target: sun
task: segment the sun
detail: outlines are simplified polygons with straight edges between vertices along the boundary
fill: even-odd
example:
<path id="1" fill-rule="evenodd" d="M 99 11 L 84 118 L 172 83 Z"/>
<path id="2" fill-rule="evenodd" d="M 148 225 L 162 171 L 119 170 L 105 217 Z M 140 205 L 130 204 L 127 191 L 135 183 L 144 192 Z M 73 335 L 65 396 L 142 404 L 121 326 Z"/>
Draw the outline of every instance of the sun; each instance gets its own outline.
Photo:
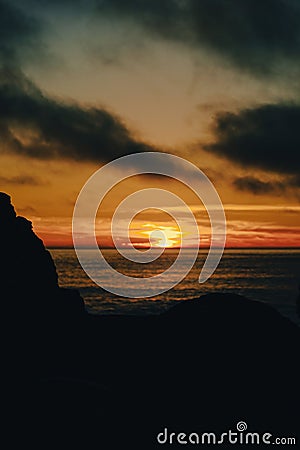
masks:
<path id="1" fill-rule="evenodd" d="M 168 248 L 173 246 L 173 241 L 169 239 L 164 231 L 160 229 L 156 229 L 158 230 L 154 230 L 149 233 L 149 238 L 151 245 L 151 246 L 164 248 Z"/>
<path id="2" fill-rule="evenodd" d="M 166 248 L 178 247 L 181 243 L 181 234 L 182 234 L 179 230 L 174 227 L 170 226 L 157 226 L 154 224 L 150 224 L 148 223 L 143 225 L 143 228 L 148 228 L 141 231 L 141 234 L 148 236 L 150 243 L 151 247 Z"/>

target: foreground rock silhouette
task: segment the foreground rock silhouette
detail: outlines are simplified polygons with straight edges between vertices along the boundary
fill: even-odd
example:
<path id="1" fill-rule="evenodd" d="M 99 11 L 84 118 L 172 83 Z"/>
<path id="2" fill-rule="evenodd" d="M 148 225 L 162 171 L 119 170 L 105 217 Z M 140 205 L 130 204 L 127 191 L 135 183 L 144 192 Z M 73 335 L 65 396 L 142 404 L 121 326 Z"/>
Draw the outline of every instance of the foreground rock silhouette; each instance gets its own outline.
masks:
<path id="1" fill-rule="evenodd" d="M 134 448 L 145 449 L 160 448 L 156 436 L 166 427 L 172 432 L 222 432 L 235 429 L 237 421 L 244 420 L 252 432 L 271 432 L 274 437 L 296 436 L 299 431 L 299 355 L 300 333 L 298 327 L 269 306 L 237 295 L 213 294 L 182 302 L 161 315 L 140 317 L 128 316 L 94 316 L 86 313 L 78 292 L 60 290 L 53 261 L 41 242 L 33 233 L 30 222 L 16 216 L 8 196 L 0 194 L 1 262 L 1 282 L 2 304 L 9 307 L 4 309 L 7 358 L 3 365 L 7 372 L 8 380 L 6 385 L 8 394 L 6 416 L 13 429 L 17 429 L 24 442 L 32 443 L 37 438 L 41 449 L 52 437 L 56 448 L 71 448 L 71 442 L 84 438 L 83 448 Z M 63 435 L 68 444 L 62 446 Z"/>
<path id="2" fill-rule="evenodd" d="M 23 313 L 27 316 L 44 313 L 50 318 L 53 314 L 57 317 L 59 309 L 61 315 L 81 315 L 84 311 L 84 303 L 77 291 L 61 289 L 58 284 L 58 278 L 55 266 L 50 253 L 46 250 L 42 241 L 33 231 L 31 222 L 25 218 L 17 215 L 11 202 L 10 196 L 0 191 L 0 239 L 1 257 L 0 262 L 1 290 L 2 294 L 14 300 L 6 301 L 6 306 Z"/>

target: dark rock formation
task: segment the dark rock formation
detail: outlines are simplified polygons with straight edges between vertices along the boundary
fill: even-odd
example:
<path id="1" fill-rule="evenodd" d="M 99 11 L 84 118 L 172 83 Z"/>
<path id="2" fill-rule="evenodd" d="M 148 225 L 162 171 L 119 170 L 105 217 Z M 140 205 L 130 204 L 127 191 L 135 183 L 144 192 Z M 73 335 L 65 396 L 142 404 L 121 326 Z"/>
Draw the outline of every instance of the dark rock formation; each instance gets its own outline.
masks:
<path id="1" fill-rule="evenodd" d="M 42 240 L 37 237 L 32 228 L 32 223 L 25 218 L 17 215 L 11 202 L 10 196 L 0 191 L 0 247 L 1 251 L 0 266 L 0 287 L 2 294 L 11 299 L 5 306 L 21 311 L 28 317 L 36 314 L 59 318 L 59 314 L 70 315 L 81 315 L 84 311 L 84 303 L 76 290 L 59 289 L 58 278 L 54 263 L 50 254 L 45 248 Z"/>
<path id="2" fill-rule="evenodd" d="M 4 193 L 0 193 L 0 236 L 1 254 L 0 267 L 2 288 L 24 291 L 30 290 L 31 292 L 43 290 L 48 291 L 55 291 L 58 287 L 58 278 L 54 264 L 50 254 L 45 248 L 41 239 L 36 236 L 32 229 L 32 223 L 23 217 L 17 216 L 8 195 Z"/>
<path id="3" fill-rule="evenodd" d="M 39 448 L 43 448 L 52 435 L 54 448 L 72 448 L 83 437 L 82 449 L 99 448 L 109 449 L 124 448 L 153 449 L 162 447 L 156 441 L 156 435 L 166 427 L 172 432 L 224 432 L 234 428 L 240 420 L 245 421 L 252 432 L 269 432 L 275 437 L 296 436 L 299 431 L 299 388 L 300 370 L 299 363 L 300 329 L 269 306 L 237 295 L 212 294 L 181 302 L 167 312 L 157 316 L 96 316 L 81 314 L 82 308 L 75 304 L 73 291 L 59 289 L 56 272 L 51 257 L 32 230 L 30 222 L 16 216 L 8 196 L 0 194 L 1 262 L 1 303 L 23 304 L 23 309 L 13 308 L 4 317 L 7 327 L 5 345 L 10 361 L 2 361 L 4 370 L 9 369 L 9 382 L 3 385 L 8 393 L 8 406 L 5 410 L 14 431 L 21 436 L 22 448 L 38 440 Z M 66 440 L 63 445 L 62 432 Z"/>

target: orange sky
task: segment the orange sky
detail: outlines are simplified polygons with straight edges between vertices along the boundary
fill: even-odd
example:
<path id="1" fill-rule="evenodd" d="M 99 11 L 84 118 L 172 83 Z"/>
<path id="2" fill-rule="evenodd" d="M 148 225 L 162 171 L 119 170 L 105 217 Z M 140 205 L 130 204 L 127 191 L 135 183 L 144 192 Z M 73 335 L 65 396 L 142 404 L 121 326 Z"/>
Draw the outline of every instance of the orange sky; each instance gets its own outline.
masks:
<path id="1" fill-rule="evenodd" d="M 230 142 L 216 127 L 220 115 L 231 123 L 229 114 L 235 114 L 238 119 L 245 117 L 245 111 L 254 111 L 253 121 L 265 105 L 297 105 L 300 78 L 297 63 L 290 59 L 283 65 L 272 46 L 274 66 L 267 75 L 264 60 L 269 61 L 268 47 L 261 43 L 259 49 L 237 39 L 232 44 L 236 49 L 226 48 L 226 40 L 222 39 L 223 50 L 206 43 L 209 37 L 196 38 L 190 42 L 173 39 L 171 31 L 169 37 L 162 36 L 158 28 L 148 32 L 137 13 L 130 18 L 113 13 L 107 20 L 104 12 L 100 18 L 87 7 L 79 10 L 46 2 L 43 8 L 27 9 L 19 2 L 13 2 L 25 13 L 41 22 L 41 32 L 27 25 L 16 36 L 7 28 L 7 53 L 0 51 L 0 103 L 7 106 L 0 119 L 3 130 L 0 145 L 0 190 L 9 193 L 19 214 L 31 219 L 35 230 L 48 246 L 72 246 L 71 225 L 73 209 L 79 192 L 89 177 L 106 162 L 126 153 L 122 146 L 124 138 L 130 150 L 136 144 L 180 156 L 195 164 L 211 179 L 223 202 L 227 220 L 227 247 L 287 247 L 300 245 L 300 217 L 299 190 L 295 167 L 285 162 L 294 151 L 288 140 L 282 151 L 283 167 L 271 157 L 263 157 L 264 149 L 257 151 L 258 140 L 253 147 L 253 160 L 240 157 L 246 148 L 241 143 L 236 154 L 231 153 Z M 169 189 L 185 200 L 195 215 L 201 236 L 201 246 L 209 245 L 210 225 L 202 205 L 192 192 L 175 181 L 137 177 L 115 188 L 101 206 L 97 221 L 97 235 L 102 246 L 111 245 L 110 228 L 111 217 L 117 205 L 129 194 L 139 189 L 150 187 Z M 147 242 L 151 229 L 166 233 L 164 237 L 152 236 L 154 245 L 178 246 L 182 232 L 189 235 L 189 228 L 179 231 L 173 221 L 163 213 L 146 211 L 135 219 L 131 226 L 131 238 L 134 243 Z M 210 145 L 221 140 L 221 151 Z M 248 133 L 247 126 L 236 121 L 241 130 Z M 195 245 L 195 236 L 190 236 L 189 245 Z M 255 133 L 258 121 L 250 125 Z M 5 60 L 10 51 L 12 64 Z M 240 54 L 250 56 L 244 61 Z M 120 224 L 120 240 L 123 232 Z"/>

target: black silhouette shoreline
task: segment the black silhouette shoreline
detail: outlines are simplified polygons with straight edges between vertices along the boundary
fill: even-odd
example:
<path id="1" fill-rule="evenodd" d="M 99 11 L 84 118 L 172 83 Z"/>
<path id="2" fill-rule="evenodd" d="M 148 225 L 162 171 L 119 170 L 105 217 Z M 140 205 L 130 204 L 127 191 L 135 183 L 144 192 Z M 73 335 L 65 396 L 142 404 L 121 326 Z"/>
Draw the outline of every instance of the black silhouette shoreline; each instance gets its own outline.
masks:
<path id="1" fill-rule="evenodd" d="M 181 302 L 165 313 L 151 316 L 97 316 L 87 313 L 83 300 L 77 291 L 60 288 L 53 260 L 41 241 L 34 233 L 30 221 L 17 216 L 7 194 L 0 193 L 1 289 L 4 340 L 3 369 L 5 380 L 2 385 L 6 400 L 3 404 L 8 427 L 19 432 L 11 434 L 11 439 L 22 436 L 23 444 L 38 441 L 42 450 L 52 438 L 57 448 L 73 448 L 72 443 L 83 439 L 84 449 L 95 448 L 107 449 L 130 448 L 148 449 L 164 447 L 157 442 L 157 435 L 166 427 L 173 432 L 217 432 L 236 428 L 237 421 L 245 421 L 252 432 L 269 432 L 276 436 L 289 436 L 299 438 L 299 389 L 300 371 L 299 360 L 300 328 L 269 306 L 238 295 L 216 293 L 202 296 L 198 299 Z"/>

